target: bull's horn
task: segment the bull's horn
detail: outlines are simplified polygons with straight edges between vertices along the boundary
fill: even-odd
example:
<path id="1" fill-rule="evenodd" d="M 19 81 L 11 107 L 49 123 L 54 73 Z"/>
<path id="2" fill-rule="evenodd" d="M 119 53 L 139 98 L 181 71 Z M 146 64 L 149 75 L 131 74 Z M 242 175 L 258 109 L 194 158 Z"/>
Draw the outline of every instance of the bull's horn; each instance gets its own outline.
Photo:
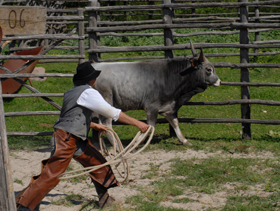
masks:
<path id="1" fill-rule="evenodd" d="M 203 50 L 201 47 L 200 57 L 199 55 L 199 60 L 201 63 L 205 62 L 209 62 L 209 61 L 204 55 Z"/>
<path id="2" fill-rule="evenodd" d="M 190 46 L 193 56 L 195 57 L 197 53 L 196 52 L 194 47 L 191 41 L 190 42 Z"/>

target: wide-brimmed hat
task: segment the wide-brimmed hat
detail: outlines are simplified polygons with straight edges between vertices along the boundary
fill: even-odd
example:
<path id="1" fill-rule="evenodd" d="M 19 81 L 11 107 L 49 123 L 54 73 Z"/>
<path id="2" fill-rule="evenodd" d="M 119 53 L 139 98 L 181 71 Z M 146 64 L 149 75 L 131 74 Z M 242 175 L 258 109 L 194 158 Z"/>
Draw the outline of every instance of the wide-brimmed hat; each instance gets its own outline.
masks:
<path id="1" fill-rule="evenodd" d="M 96 79 L 99 75 L 101 71 L 99 70 L 94 69 L 90 62 L 85 62 L 78 65 L 75 73 L 73 78 L 73 82 L 75 85 L 79 85 L 84 84 L 92 80 L 92 79 Z"/>

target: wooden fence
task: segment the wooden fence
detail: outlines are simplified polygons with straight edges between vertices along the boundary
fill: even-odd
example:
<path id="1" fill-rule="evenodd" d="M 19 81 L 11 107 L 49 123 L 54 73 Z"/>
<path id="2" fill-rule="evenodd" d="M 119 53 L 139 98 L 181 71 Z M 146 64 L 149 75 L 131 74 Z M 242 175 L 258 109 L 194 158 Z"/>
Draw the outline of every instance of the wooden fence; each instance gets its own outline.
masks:
<path id="1" fill-rule="evenodd" d="M 11 41 L 8 53 L 33 47 L 34 43 L 38 45 L 47 45 L 60 39 L 73 40 L 78 40 L 77 45 L 67 45 L 54 47 L 59 50 L 78 50 L 78 54 L 68 55 L 50 55 L 28 56 L 0 55 L 0 60 L 24 58 L 22 59 L 40 59 L 40 62 L 83 62 L 88 52 L 89 58 L 99 62 L 105 62 L 125 60 L 156 59 L 175 58 L 175 51 L 190 49 L 189 44 L 174 44 L 175 37 L 189 37 L 205 35 L 240 34 L 240 43 L 194 43 L 195 48 L 240 48 L 240 53 L 220 53 L 206 54 L 207 57 L 217 57 L 240 56 L 240 63 L 214 63 L 214 67 L 222 67 L 241 68 L 241 82 L 222 82 L 222 85 L 231 86 L 241 86 L 241 99 L 215 102 L 189 102 L 185 105 L 214 105 L 219 106 L 241 104 L 242 119 L 228 119 L 184 118 L 179 120 L 180 122 L 201 123 L 242 123 L 243 139 L 251 138 L 251 124 L 280 124 L 280 120 L 258 120 L 250 119 L 250 105 L 255 104 L 279 106 L 280 102 L 255 99 L 250 99 L 250 86 L 272 86 L 279 87 L 280 83 L 249 83 L 249 68 L 279 68 L 280 64 L 271 64 L 249 63 L 249 57 L 273 55 L 279 54 L 279 51 L 260 53 L 257 49 L 280 49 L 280 40 L 259 41 L 262 32 L 267 31 L 280 30 L 279 0 L 250 2 L 243 0 L 233 3 L 218 1 L 210 3 L 206 0 L 152 0 L 148 1 L 136 0 L 102 0 L 98 1 L 94 0 L 88 1 L 68 0 L 70 2 L 87 3 L 87 8 L 67 9 L 60 5 L 49 6 L 51 1 L 1 0 L 0 4 L 35 5 L 38 1 L 40 5 L 48 7 L 47 34 L 41 35 L 5 37 L 2 42 Z M 5 117 L 29 115 L 59 115 L 60 106 L 48 97 L 62 97 L 63 93 L 42 93 L 25 83 L 20 82 L 35 94 L 2 94 L 2 88 L 0 83 L 0 164 L 1 174 L 0 187 L 3 197 L 0 197 L 0 210 L 16 211 L 11 170 L 9 164 L 9 156 L 7 136 L 18 136 L 51 135 L 53 132 L 6 132 Z M 3 98 L 14 98 L 17 97 L 40 97 L 54 106 L 57 110 L 51 111 L 9 112 L 4 113 Z M 148 37 L 159 36 L 164 37 L 164 45 L 137 46 L 126 47 L 122 46 L 114 47 L 101 46 L 102 37 L 108 36 L 124 37 L 129 36 L 144 36 Z M 131 52 L 142 52 L 145 51 L 164 51 L 164 56 L 133 57 L 106 59 L 102 58 L 102 53 Z M 46 74 L 1 74 L 0 79 L 14 78 L 18 81 L 23 77 L 72 77 L 72 74 L 60 74 L 48 73 Z M 216 8 L 232 8 L 231 12 L 227 11 L 223 13 L 211 14 L 199 14 L 199 8 Z M 176 32 L 176 29 L 195 28 L 209 29 L 202 32 L 182 33 Z M 78 33 L 70 36 L 65 35 L 69 27 L 74 25 L 78 28 Z M 248 38 L 249 33 L 255 33 L 255 40 L 250 42 Z M 272 12 L 262 12 L 263 7 L 271 8 Z M 159 119 L 157 123 L 167 123 L 166 119 Z M 148 32 L 152 29 L 161 30 L 161 32 Z M 136 20 L 136 16 L 141 16 L 141 20 Z M 249 53 L 249 49 L 254 49 L 254 53 Z M 88 47 L 84 44 L 88 40 Z M 137 2 L 143 3 L 137 6 Z M 190 11 L 180 13 L 185 10 Z"/>
<path id="2" fill-rule="evenodd" d="M 222 67 L 241 68 L 241 82 L 222 82 L 222 85 L 231 86 L 241 86 L 241 99 L 221 102 L 190 102 L 185 105 L 226 105 L 241 104 L 242 119 L 180 119 L 180 122 L 215 122 L 242 123 L 243 133 L 243 138 L 251 138 L 250 124 L 280 124 L 279 120 L 250 120 L 250 104 L 279 105 L 279 102 L 250 99 L 249 86 L 280 86 L 278 83 L 249 83 L 249 68 L 279 68 L 280 64 L 249 63 L 249 56 L 263 56 L 280 54 L 279 51 L 260 53 L 257 49 L 280 48 L 280 40 L 259 41 L 260 34 L 264 31 L 280 30 L 279 16 L 280 18 L 279 0 L 249 2 L 245 0 L 233 3 L 223 2 L 193 1 L 182 0 L 178 1 L 166 0 L 140 1 L 111 1 L 102 0 L 76 1 L 71 2 L 87 2 L 87 8 L 63 8 L 55 9 L 50 7 L 47 11 L 51 13 L 61 13 L 70 15 L 48 16 L 48 24 L 56 24 L 75 25 L 78 29 L 78 33 L 65 39 L 78 40 L 78 46 L 59 46 L 54 49 L 78 49 L 79 55 L 46 55 L 27 57 L 29 56 L 0 56 L 0 60 L 21 58 L 36 59 L 41 59 L 40 62 L 81 62 L 85 60 L 88 52 L 90 59 L 100 62 L 105 62 L 127 60 L 158 59 L 173 58 L 176 51 L 190 49 L 189 44 L 174 44 L 175 37 L 189 37 L 205 35 L 240 34 L 240 43 L 194 43 L 195 48 L 224 48 L 228 49 L 239 48 L 241 53 L 218 53 L 206 54 L 207 57 L 216 57 L 239 56 L 241 63 L 227 63 L 223 62 L 213 63 L 215 67 Z M 125 47 L 121 46 L 113 47 L 101 46 L 102 38 L 107 36 L 144 36 L 148 37 L 159 36 L 164 38 L 164 45 L 134 46 Z M 108 59 L 102 58 L 102 53 L 131 52 L 143 52 L 146 51 L 164 51 L 164 56 L 134 57 L 127 57 Z M 30 40 L 41 40 L 36 43 L 48 43 L 55 39 L 65 38 L 65 34 L 52 34 L 9 37 L 5 37 L 3 41 L 11 40 L 15 41 Z M 232 9 L 232 13 L 199 14 L 199 8 L 214 8 L 216 7 Z M 5 117 L 21 115 L 35 115 L 58 114 L 58 111 L 48 112 L 19 112 L 5 113 Z M 176 32 L 177 29 L 185 29 L 187 28 L 198 28 L 209 29 L 202 32 L 182 33 Z M 40 97 L 53 95 L 38 93 L 37 94 L 27 95 L 3 95 L 3 97 Z M 120 16 L 127 17 L 141 16 L 142 20 L 128 20 L 116 21 Z M 47 133 L 8 133 L 8 135 L 39 135 Z M 264 6 L 274 8 L 274 12 L 269 13 L 261 11 Z M 29 48 L 25 46 L 18 45 L 18 47 L 11 47 L 10 51 Z M 255 33 L 255 41 L 249 41 L 248 37 L 249 33 Z M 151 29 L 161 30 L 163 32 L 150 32 Z M 249 53 L 249 49 L 255 49 L 255 53 Z M 0 77 L 16 77 L 8 74 Z M 47 74 L 41 74 L 42 77 L 52 77 Z M 175 14 L 185 10 L 191 12 Z M 165 123 L 165 120 L 158 120 L 159 123 Z M 84 43 L 88 41 L 88 47 Z M 138 5 L 134 2 L 143 3 Z M 119 2 L 123 2 L 122 6 Z"/>

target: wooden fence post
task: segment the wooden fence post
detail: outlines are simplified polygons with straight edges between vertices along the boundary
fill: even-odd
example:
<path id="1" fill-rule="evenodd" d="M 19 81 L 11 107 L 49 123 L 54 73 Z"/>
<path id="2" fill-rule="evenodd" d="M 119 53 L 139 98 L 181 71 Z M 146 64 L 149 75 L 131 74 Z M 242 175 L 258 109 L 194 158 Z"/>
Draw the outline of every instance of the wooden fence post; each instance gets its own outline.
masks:
<path id="1" fill-rule="evenodd" d="M 12 172 L 9 161 L 9 153 L 7 137 L 6 130 L 5 122 L 4 109 L 2 94 L 2 90 L 1 79 L 0 81 L 0 210 L 3 211 L 17 211 L 16 206 L 14 192 L 13 187 L 13 183 Z"/>
<path id="2" fill-rule="evenodd" d="M 149 16 L 149 20 L 153 20 L 153 16 L 154 12 L 152 11 L 150 11 L 148 12 Z M 154 1 L 148 0 L 148 5 L 154 5 Z"/>
<path id="3" fill-rule="evenodd" d="M 255 16 L 256 20 L 255 18 L 255 23 L 259 23 L 259 18 L 258 20 L 259 16 L 259 7 L 255 7 Z M 255 32 L 255 41 L 259 41 L 259 32 Z M 254 51 L 254 53 L 258 53 L 258 48 L 255 48 Z M 254 61 L 256 62 L 258 57 L 256 56 L 254 56 Z M 255 0 L 255 2 L 258 2 L 258 0 Z"/>
<path id="4" fill-rule="evenodd" d="M 240 48 L 240 63 L 244 64 L 249 63 L 249 49 L 247 48 Z M 241 28 L 240 31 L 240 44 L 249 44 L 249 37 L 248 28 Z M 251 124 L 247 123 L 243 123 L 242 126 L 242 138 L 245 139 L 250 139 L 251 137 Z M 241 115 L 242 119 L 250 119 L 250 104 L 241 104 Z M 248 8 L 245 6 L 241 6 L 240 9 L 240 22 L 243 23 L 248 23 Z M 248 86 L 241 86 L 241 99 L 250 99 L 250 90 Z M 241 68 L 241 82 L 249 82 L 249 69 L 247 68 Z M 248 2 L 248 0 L 239 0 L 242 2 Z"/>
<path id="5" fill-rule="evenodd" d="M 173 22 L 173 21 L 174 14 L 171 8 L 164 8 L 163 11 L 163 20 L 164 24 L 172 24 Z M 173 46 L 174 44 L 173 33 L 172 29 L 164 29 L 164 45 L 167 46 Z M 166 50 L 165 53 L 165 58 L 167 59 L 174 58 L 174 52 L 171 50 Z M 172 126 L 169 123 L 169 132 L 171 137 L 175 137 L 176 135 L 176 134 Z M 170 0 L 163 0 L 163 4 L 170 4 L 173 2 Z"/>
<path id="6" fill-rule="evenodd" d="M 84 57 L 83 59 L 81 58 L 79 59 L 79 63 L 83 63 L 85 60 L 85 39 L 81 39 L 81 38 L 79 40 L 79 55 L 83 56 Z M 78 20 L 78 33 L 79 37 L 81 37 L 81 36 L 84 37 L 84 20 L 80 20 L 79 22 Z M 78 16 L 84 16 L 83 8 L 78 8 Z"/>
<path id="7" fill-rule="evenodd" d="M 191 11 L 192 16 L 193 15 L 192 17 L 195 17 L 195 8 L 192 8 Z M 197 3 L 194 1 L 192 1 L 192 3 Z"/>
<path id="8" fill-rule="evenodd" d="M 173 46 L 174 44 L 173 34 L 171 29 L 164 29 L 164 45 L 167 46 Z M 164 24 L 172 24 L 172 19 L 174 16 L 174 14 L 171 8 L 164 8 L 163 11 L 163 20 Z M 169 50 L 165 51 L 165 58 L 174 58 L 174 54 L 172 50 Z M 163 4 L 171 4 L 171 0 L 163 0 Z"/>
<path id="9" fill-rule="evenodd" d="M 100 41 L 99 42 L 99 37 L 98 37 L 96 32 L 89 32 L 89 49 L 93 49 L 97 47 L 98 46 Z M 88 23 L 89 27 L 97 27 L 97 24 L 98 16 L 97 12 L 89 12 L 88 15 Z M 98 63 L 99 57 L 98 53 L 92 53 L 90 54 L 89 55 L 89 60 L 93 60 Z M 89 0 L 89 4 L 88 2 L 89 7 L 96 7 L 100 6 L 100 5 L 97 0 Z"/>

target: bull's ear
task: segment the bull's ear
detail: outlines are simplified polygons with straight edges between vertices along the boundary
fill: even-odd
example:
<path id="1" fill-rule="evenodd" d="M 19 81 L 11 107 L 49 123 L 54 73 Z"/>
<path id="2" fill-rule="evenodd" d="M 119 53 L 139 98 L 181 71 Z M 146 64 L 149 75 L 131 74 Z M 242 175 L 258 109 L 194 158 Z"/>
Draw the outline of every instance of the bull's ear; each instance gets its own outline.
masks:
<path id="1" fill-rule="evenodd" d="M 198 57 L 199 62 L 203 63 L 204 62 L 209 62 L 209 61 L 204 55 L 202 48 L 201 49 L 201 50 L 199 58 Z"/>
<path id="2" fill-rule="evenodd" d="M 190 42 L 190 46 L 193 56 L 195 57 L 197 54 L 193 45 L 191 41 Z"/>

